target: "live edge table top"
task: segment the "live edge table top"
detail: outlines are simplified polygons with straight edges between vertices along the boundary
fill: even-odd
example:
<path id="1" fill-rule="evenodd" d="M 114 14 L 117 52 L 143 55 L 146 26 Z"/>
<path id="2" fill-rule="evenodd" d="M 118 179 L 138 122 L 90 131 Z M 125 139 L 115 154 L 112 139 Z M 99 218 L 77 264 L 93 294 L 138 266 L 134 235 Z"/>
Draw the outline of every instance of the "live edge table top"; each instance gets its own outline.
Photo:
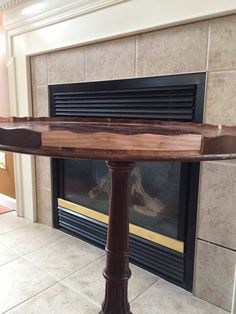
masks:
<path id="1" fill-rule="evenodd" d="M 232 126 L 186 123 L 139 120 L 109 119 L 103 118 L 99 119 L 79 118 L 0 118 L 0 150 L 10 151 L 29 154 L 66 158 L 92 159 L 122 161 L 166 161 L 170 160 L 189 161 L 193 161 L 227 159 L 232 159 L 236 158 L 236 126 Z"/>

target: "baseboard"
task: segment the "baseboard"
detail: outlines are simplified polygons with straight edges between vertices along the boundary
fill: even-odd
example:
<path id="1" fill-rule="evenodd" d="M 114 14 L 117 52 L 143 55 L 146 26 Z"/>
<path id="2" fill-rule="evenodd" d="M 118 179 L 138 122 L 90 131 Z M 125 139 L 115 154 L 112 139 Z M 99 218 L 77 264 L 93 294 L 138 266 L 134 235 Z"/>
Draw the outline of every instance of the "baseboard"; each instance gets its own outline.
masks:
<path id="1" fill-rule="evenodd" d="M 0 193 L 0 205 L 5 206 L 12 210 L 16 210 L 16 200 L 10 197 Z"/>

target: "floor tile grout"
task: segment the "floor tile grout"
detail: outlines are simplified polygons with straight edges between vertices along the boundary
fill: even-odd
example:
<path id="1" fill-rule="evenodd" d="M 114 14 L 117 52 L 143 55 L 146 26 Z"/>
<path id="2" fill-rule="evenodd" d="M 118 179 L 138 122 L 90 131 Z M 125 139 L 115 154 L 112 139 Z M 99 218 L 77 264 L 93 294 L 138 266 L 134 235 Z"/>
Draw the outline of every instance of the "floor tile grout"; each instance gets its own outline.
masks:
<path id="1" fill-rule="evenodd" d="M 37 251 L 47 247 L 60 241 L 64 239 L 63 236 L 53 241 L 42 246 L 27 253 L 21 256 L 27 257 L 25 256 L 27 256 L 37 252 Z"/>
<path id="2" fill-rule="evenodd" d="M 52 277 L 58 282 L 60 282 L 67 279 L 72 276 L 77 272 L 78 272 L 91 264 L 100 258 L 102 257 L 100 257 L 88 264 L 87 264 L 81 268 L 78 268 L 76 271 L 69 275 L 64 278 L 61 279 L 56 277 L 55 275 L 48 271 L 44 269 L 39 265 L 35 262 L 34 262 L 27 258 L 27 256 L 22 256 L 22 258 L 23 258 L 29 262 L 30 262 L 36 266 L 41 270 L 43 271 Z"/>
<path id="3" fill-rule="evenodd" d="M 6 232 L 0 233 L 0 243 L 1 241 L 1 236 L 3 236 L 11 232 L 24 228 L 31 226 L 33 224 L 31 222 L 27 223 L 29 224 L 29 226 L 27 225 L 26 227 L 26 225 L 18 227 L 17 227 Z"/>
<path id="4" fill-rule="evenodd" d="M 11 310 L 21 305 L 22 304 L 27 302 L 33 298 L 41 294 L 45 291 L 59 284 L 60 284 L 67 288 L 68 289 L 72 290 L 78 294 L 83 297 L 88 301 L 94 305 L 95 305 L 98 307 L 100 307 L 100 305 L 98 304 L 92 299 L 85 294 L 69 285 L 70 284 L 63 283 L 63 281 L 74 275 L 77 271 L 78 272 L 83 269 L 92 264 L 100 259 L 101 259 L 105 256 L 104 255 L 94 260 L 90 263 L 66 277 L 60 280 L 55 277 L 54 275 L 47 271 L 43 269 L 38 265 L 31 261 L 25 258 L 25 256 L 20 256 L 20 258 L 22 258 L 26 260 L 36 266 L 42 271 L 46 273 L 55 279 L 56 281 L 54 284 L 44 289 L 27 299 L 23 301 L 11 308 L 6 311 L 2 312 L 2 314 L 6 313 Z"/>
<path id="5" fill-rule="evenodd" d="M 63 286 L 68 288 L 69 289 L 73 290 L 73 291 L 87 299 L 87 300 L 98 307 L 102 306 L 101 305 L 97 303 L 91 298 L 86 294 L 85 294 L 81 291 L 73 287 L 68 284 L 61 282 L 59 283 L 63 285 Z"/>
<path id="6" fill-rule="evenodd" d="M 152 287 L 157 284 L 157 283 L 160 279 L 161 278 L 156 278 L 158 279 L 153 282 L 141 292 L 130 302 L 130 306 L 131 305 L 134 303 L 141 297 Z"/>
<path id="7" fill-rule="evenodd" d="M 0 240 L 2 235 L 3 236 L 7 234 L 15 231 L 20 229 L 27 228 L 35 224 L 32 224 L 34 223 L 29 222 L 27 223 L 26 224 L 26 225 L 18 227 L 17 227 L 6 232 L 0 233 Z"/>
<path id="8" fill-rule="evenodd" d="M 0 265 L 0 268 L 12 262 L 17 261 L 15 260 L 22 258 L 19 256 L 17 257 L 12 259 Z"/>
<path id="9" fill-rule="evenodd" d="M 104 258 L 105 255 L 103 255 L 99 257 L 85 265 L 81 268 L 76 270 L 76 271 L 71 274 L 60 280 L 59 281 L 61 282 L 67 279 L 68 279 L 73 276 L 77 273 L 78 273 L 90 266 L 94 263 L 103 258 Z"/>
<path id="10" fill-rule="evenodd" d="M 12 307 L 1 313 L 2 314 L 8 313 L 10 311 L 15 308 L 16 308 L 32 299 L 43 293 L 45 291 L 46 291 L 55 286 L 59 283 L 57 282 L 52 285 L 36 293 L 32 296 L 25 300 Z"/>
<path id="11" fill-rule="evenodd" d="M 38 247 L 38 248 L 31 251 L 25 254 L 24 255 L 20 253 L 16 250 L 15 250 L 11 247 L 6 244 L 7 243 L 1 242 L 1 234 L 0 237 L 0 244 L 4 245 L 7 248 L 11 250 L 15 253 L 23 257 L 24 256 L 30 255 L 32 253 L 36 252 L 38 250 L 43 249 L 43 248 L 55 243 L 63 239 L 64 236 L 62 232 L 62 236 L 59 238 L 42 246 Z M 14 230 L 11 231 L 14 231 L 22 228 L 18 228 Z M 4 234 L 6 234 L 5 232 Z"/>

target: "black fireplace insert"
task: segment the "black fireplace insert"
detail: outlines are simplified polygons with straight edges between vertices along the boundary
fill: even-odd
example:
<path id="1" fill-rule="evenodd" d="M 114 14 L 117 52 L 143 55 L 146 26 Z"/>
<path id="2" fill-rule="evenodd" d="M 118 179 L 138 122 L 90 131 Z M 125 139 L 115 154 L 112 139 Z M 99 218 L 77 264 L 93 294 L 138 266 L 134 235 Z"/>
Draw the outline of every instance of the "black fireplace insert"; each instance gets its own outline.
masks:
<path id="1" fill-rule="evenodd" d="M 192 290 L 197 204 L 199 173 L 199 163 L 179 162 L 138 162 L 131 175 L 130 216 L 130 261 L 190 291 Z M 202 123 L 205 83 L 205 73 L 190 74 L 130 79 L 53 85 L 49 85 L 50 115 L 59 117 L 74 116 L 141 119 L 171 120 Z M 53 205 L 55 227 L 100 247 L 105 248 L 108 214 L 108 200 L 110 188 L 110 176 L 104 161 L 92 160 L 52 159 Z"/>

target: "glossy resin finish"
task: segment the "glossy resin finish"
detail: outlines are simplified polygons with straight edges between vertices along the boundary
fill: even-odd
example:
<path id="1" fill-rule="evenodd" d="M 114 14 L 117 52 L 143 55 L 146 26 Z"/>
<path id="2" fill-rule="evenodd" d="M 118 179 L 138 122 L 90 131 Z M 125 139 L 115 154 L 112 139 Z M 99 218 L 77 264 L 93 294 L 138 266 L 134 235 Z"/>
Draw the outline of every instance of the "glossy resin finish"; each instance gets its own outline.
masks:
<path id="1" fill-rule="evenodd" d="M 135 161 L 148 160 L 152 161 L 163 160 L 197 161 L 203 160 L 231 159 L 236 158 L 236 126 L 221 126 L 205 124 L 184 123 L 141 120 L 103 119 L 69 118 L 0 118 L 0 149 L 24 153 L 64 158 L 72 158 L 110 160 L 130 160 Z"/>

